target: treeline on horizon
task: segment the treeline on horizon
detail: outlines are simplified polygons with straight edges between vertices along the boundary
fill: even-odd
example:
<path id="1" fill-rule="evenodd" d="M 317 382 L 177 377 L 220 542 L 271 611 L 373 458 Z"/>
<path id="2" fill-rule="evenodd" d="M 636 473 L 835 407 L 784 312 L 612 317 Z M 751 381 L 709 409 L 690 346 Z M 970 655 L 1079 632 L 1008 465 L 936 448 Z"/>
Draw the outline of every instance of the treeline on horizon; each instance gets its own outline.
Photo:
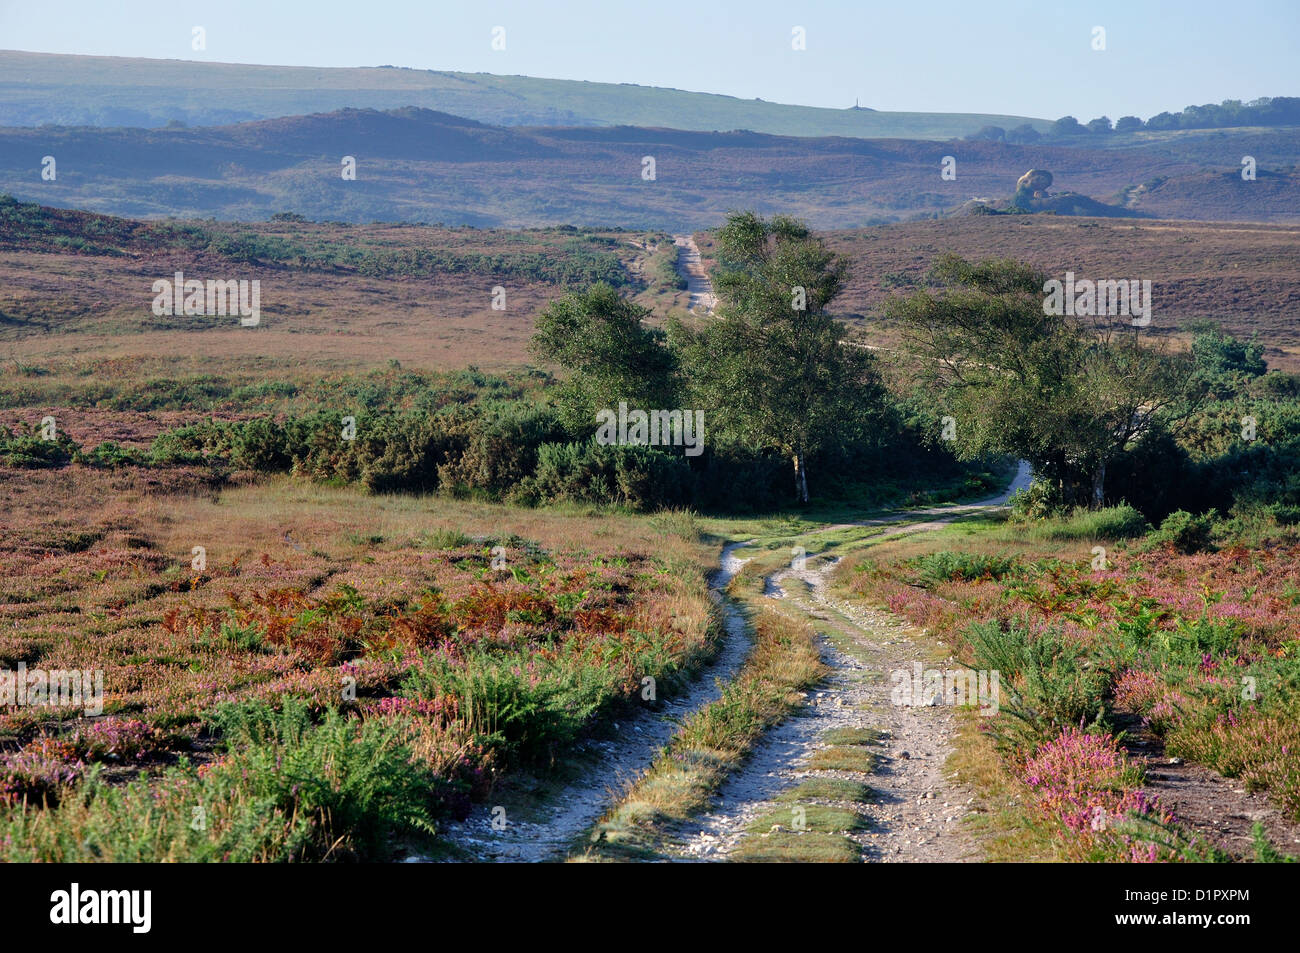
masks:
<path id="1" fill-rule="evenodd" d="M 1177 113 L 1161 112 L 1144 121 L 1135 115 L 1124 116 L 1115 121 L 1104 115 L 1082 124 L 1075 116 L 1066 115 L 1055 121 L 1047 133 L 1041 133 L 1028 123 L 1009 129 L 988 124 L 965 138 L 969 140 L 998 141 L 1020 144 L 1085 135 L 1098 135 L 1144 131 L 1163 131 L 1243 127 L 1289 126 L 1300 125 L 1300 97 L 1263 97 L 1246 103 L 1239 100 L 1226 100 L 1219 104 L 1191 105 Z"/>

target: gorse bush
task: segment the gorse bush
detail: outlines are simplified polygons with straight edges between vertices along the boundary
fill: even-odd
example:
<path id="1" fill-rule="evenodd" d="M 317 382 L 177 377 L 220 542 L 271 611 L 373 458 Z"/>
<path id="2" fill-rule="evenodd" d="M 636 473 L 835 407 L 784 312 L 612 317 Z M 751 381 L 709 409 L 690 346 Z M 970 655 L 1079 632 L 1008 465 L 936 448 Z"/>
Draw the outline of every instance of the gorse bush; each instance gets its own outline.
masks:
<path id="1" fill-rule="evenodd" d="M 678 253 L 676 245 L 671 241 L 665 241 L 660 243 L 653 256 L 651 270 L 656 281 L 666 288 L 677 290 L 686 290 L 688 286 L 687 279 L 677 270 Z"/>
<path id="2" fill-rule="evenodd" d="M 999 579 L 1017 570 L 1018 563 L 1014 557 L 985 554 L 948 552 L 944 551 L 919 556 L 912 561 L 917 570 L 917 576 L 922 585 L 931 586 L 955 580 Z"/>
<path id="3" fill-rule="evenodd" d="M 45 439 L 38 429 L 24 422 L 16 431 L 6 427 L 0 427 L 0 465 L 19 468 L 40 468 L 60 466 L 72 460 L 79 447 L 63 431 L 56 431 L 54 439 Z"/>
<path id="4" fill-rule="evenodd" d="M 680 506 L 691 501 L 693 481 L 689 466 L 683 458 L 650 447 L 638 446 L 605 446 L 592 441 L 587 443 L 547 444 L 540 447 L 535 475 L 522 483 L 515 498 L 596 503 L 614 502 L 641 509 Z"/>
<path id="5" fill-rule="evenodd" d="M 106 441 L 89 450 L 77 450 L 73 455 L 73 461 L 84 465 L 108 469 L 113 469 L 140 465 L 143 461 L 140 454 L 112 441 Z"/>
<path id="6" fill-rule="evenodd" d="M 1104 699 L 1109 687 L 1109 675 L 1097 667 L 1085 665 L 1079 648 L 1052 626 L 1034 632 L 1024 619 L 1012 619 L 1004 623 L 993 620 L 971 623 L 963 634 L 975 658 L 974 668 L 1000 672 L 1001 710 L 1013 717 L 1010 723 L 1000 721 L 996 729 L 1015 750 L 1026 751 L 1057 736 L 1064 728 L 1082 725 L 1103 725 L 1106 713 Z"/>
<path id="7" fill-rule="evenodd" d="M 1208 549 L 1211 544 L 1211 535 L 1214 523 L 1214 511 L 1199 516 L 1181 510 L 1173 512 L 1163 521 L 1158 529 L 1147 537 L 1147 546 L 1152 547 L 1168 545 L 1179 553 L 1190 554 Z"/>

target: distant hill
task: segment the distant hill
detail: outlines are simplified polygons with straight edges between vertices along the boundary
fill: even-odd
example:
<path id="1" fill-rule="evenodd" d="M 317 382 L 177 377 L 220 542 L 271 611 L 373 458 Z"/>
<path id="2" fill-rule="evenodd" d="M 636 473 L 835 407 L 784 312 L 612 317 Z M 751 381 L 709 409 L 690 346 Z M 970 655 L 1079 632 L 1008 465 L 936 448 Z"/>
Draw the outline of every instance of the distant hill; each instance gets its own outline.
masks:
<path id="1" fill-rule="evenodd" d="M 0 126 L 63 125 L 160 127 L 171 121 L 206 126 L 339 110 L 347 107 L 385 110 L 414 105 L 499 125 L 632 125 L 705 131 L 745 129 L 778 135 L 935 139 L 959 138 L 988 125 L 1012 127 L 1026 123 L 1043 132 L 1051 126 L 1046 120 L 990 114 L 888 112 L 856 108 L 832 109 L 788 105 L 658 87 L 383 67 L 367 68 L 309 68 L 0 51 Z"/>
<path id="2" fill-rule="evenodd" d="M 250 221 L 289 211 L 317 221 L 399 221 L 498 226 L 565 224 L 679 230 L 712 227 L 733 207 L 796 214 L 818 227 L 852 227 L 950 215 L 972 199 L 1008 197 L 1020 175 L 1032 167 L 1054 172 L 1053 191 L 1093 198 L 1081 211 L 1171 218 L 1300 222 L 1299 131 L 1283 128 L 1235 135 L 1221 131 L 1121 149 L 892 139 L 810 138 L 633 127 L 502 127 L 411 106 L 386 112 L 354 109 L 215 127 L 154 129 L 0 128 L 0 189 L 26 201 L 141 218 L 170 216 Z M 1236 171 L 1245 152 L 1258 158 L 1258 180 L 1244 183 Z M 343 156 L 356 157 L 356 181 L 344 181 L 340 175 Z M 56 159 L 57 179 L 46 182 L 40 173 L 43 155 Z M 944 180 L 940 173 L 944 156 L 956 158 L 956 180 Z M 643 178 L 645 156 L 654 157 L 654 179 Z"/>

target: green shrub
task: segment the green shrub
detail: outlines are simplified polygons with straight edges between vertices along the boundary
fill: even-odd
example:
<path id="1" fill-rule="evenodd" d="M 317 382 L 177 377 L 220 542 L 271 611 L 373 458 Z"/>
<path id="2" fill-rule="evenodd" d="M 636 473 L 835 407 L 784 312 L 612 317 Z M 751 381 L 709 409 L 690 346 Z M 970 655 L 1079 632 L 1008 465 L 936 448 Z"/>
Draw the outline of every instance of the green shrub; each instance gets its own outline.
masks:
<path id="1" fill-rule="evenodd" d="M 331 711 L 316 725 L 305 703 L 286 698 L 280 711 L 262 702 L 225 706 L 212 716 L 213 725 L 223 731 L 228 754 L 198 772 L 185 761 L 155 778 L 142 778 L 124 785 L 104 783 L 95 769 L 56 806 L 45 810 L 12 810 L 0 815 L 0 858 L 6 861 L 87 862 L 221 862 L 389 859 L 404 843 L 421 844 L 431 835 L 450 785 L 412 761 L 404 740 L 408 726 L 398 719 L 355 720 Z"/>
<path id="2" fill-rule="evenodd" d="M 0 426 L 0 465 L 18 468 L 45 468 L 61 466 L 71 461 L 80 447 L 61 431 L 56 431 L 55 439 L 45 439 L 36 428 L 24 422 L 16 431 Z"/>
<path id="3" fill-rule="evenodd" d="M 594 714 L 620 696 L 618 676 L 608 667 L 593 665 L 556 666 L 540 662 L 528 672 L 521 670 L 516 659 L 497 658 L 482 651 L 455 662 L 431 658 L 420 668 L 409 671 L 403 685 L 403 694 L 432 699 L 450 697 L 458 700 L 458 709 L 477 735 L 478 743 L 497 752 L 505 764 L 544 764 L 559 748 L 572 743 Z"/>
<path id="4" fill-rule="evenodd" d="M 563 501 L 622 504 L 635 509 L 651 509 L 686 504 L 690 499 L 691 477 L 689 466 L 684 459 L 650 447 L 605 445 L 591 441 L 584 443 L 547 443 L 539 447 L 536 474 L 521 486 L 520 495 L 532 497 L 535 501 Z"/>
<path id="5" fill-rule="evenodd" d="M 308 703 L 285 696 L 278 710 L 263 702 L 222 705 L 211 717 L 233 754 L 222 764 L 227 772 L 238 775 L 252 797 L 273 802 L 291 816 L 305 816 L 311 821 L 312 833 L 309 849 L 323 859 L 343 850 L 360 858 L 379 858 L 392 851 L 394 835 L 433 835 L 443 784 L 427 770 L 413 763 L 405 741 L 405 725 L 398 719 L 355 720 L 330 709 L 321 724 L 314 724 Z"/>
<path id="6" fill-rule="evenodd" d="M 1167 545 L 1184 554 L 1191 554 L 1207 550 L 1211 547 L 1211 536 L 1214 525 L 1215 510 L 1198 517 L 1181 509 L 1170 514 L 1160 525 L 1159 529 L 1147 536 L 1146 546 L 1153 548 Z"/>
<path id="7" fill-rule="evenodd" d="M 994 728 L 1002 742 L 1024 751 L 1033 751 L 1038 745 L 1058 736 L 1064 728 L 1084 724 L 1102 725 L 1106 714 L 1104 699 L 1110 684 L 1109 674 L 1094 666 L 1086 665 L 1077 646 L 1073 645 L 1054 627 L 1034 632 L 1024 619 L 1011 619 L 1005 625 L 995 620 L 972 623 L 963 633 L 974 654 L 975 668 L 999 672 L 1001 714 L 1010 715 L 1011 722 L 1000 721 Z"/>
<path id="8" fill-rule="evenodd" d="M 134 451 L 124 448 L 115 442 L 109 441 L 100 444 L 88 451 L 77 450 L 73 457 L 74 462 L 89 466 L 110 469 L 140 465 L 143 461 L 140 455 Z"/>
<path id="9" fill-rule="evenodd" d="M 1019 565 L 1015 557 L 986 554 L 943 552 L 938 552 L 914 558 L 911 563 L 918 569 L 918 581 L 929 588 L 949 581 L 962 580 L 969 581 L 982 578 L 1000 579 L 1016 570 Z"/>
<path id="10" fill-rule="evenodd" d="M 1027 488 L 1018 491 L 1012 495 L 1009 502 L 1011 510 L 1011 520 L 1019 522 L 1029 522 L 1052 517 L 1064 512 L 1066 508 L 1058 489 L 1048 481 L 1035 479 Z"/>
<path id="11" fill-rule="evenodd" d="M 687 280 L 677 269 L 678 254 L 677 247 L 672 241 L 665 241 L 660 243 L 653 257 L 652 264 L 652 274 L 659 283 L 665 287 L 675 290 L 686 290 L 688 286 Z"/>

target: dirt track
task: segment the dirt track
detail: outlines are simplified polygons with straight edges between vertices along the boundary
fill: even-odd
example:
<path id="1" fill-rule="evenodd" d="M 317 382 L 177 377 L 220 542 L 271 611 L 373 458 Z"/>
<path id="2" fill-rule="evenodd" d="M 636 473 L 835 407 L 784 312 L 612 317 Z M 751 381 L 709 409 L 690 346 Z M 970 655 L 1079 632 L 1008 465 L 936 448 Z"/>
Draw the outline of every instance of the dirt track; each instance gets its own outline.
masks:
<path id="1" fill-rule="evenodd" d="M 686 235 L 678 235 L 673 238 L 678 250 L 677 270 L 686 279 L 689 298 L 688 309 L 693 312 L 700 311 L 712 313 L 718 302 L 712 288 L 712 284 L 702 264 L 700 251 L 692 236 Z"/>

